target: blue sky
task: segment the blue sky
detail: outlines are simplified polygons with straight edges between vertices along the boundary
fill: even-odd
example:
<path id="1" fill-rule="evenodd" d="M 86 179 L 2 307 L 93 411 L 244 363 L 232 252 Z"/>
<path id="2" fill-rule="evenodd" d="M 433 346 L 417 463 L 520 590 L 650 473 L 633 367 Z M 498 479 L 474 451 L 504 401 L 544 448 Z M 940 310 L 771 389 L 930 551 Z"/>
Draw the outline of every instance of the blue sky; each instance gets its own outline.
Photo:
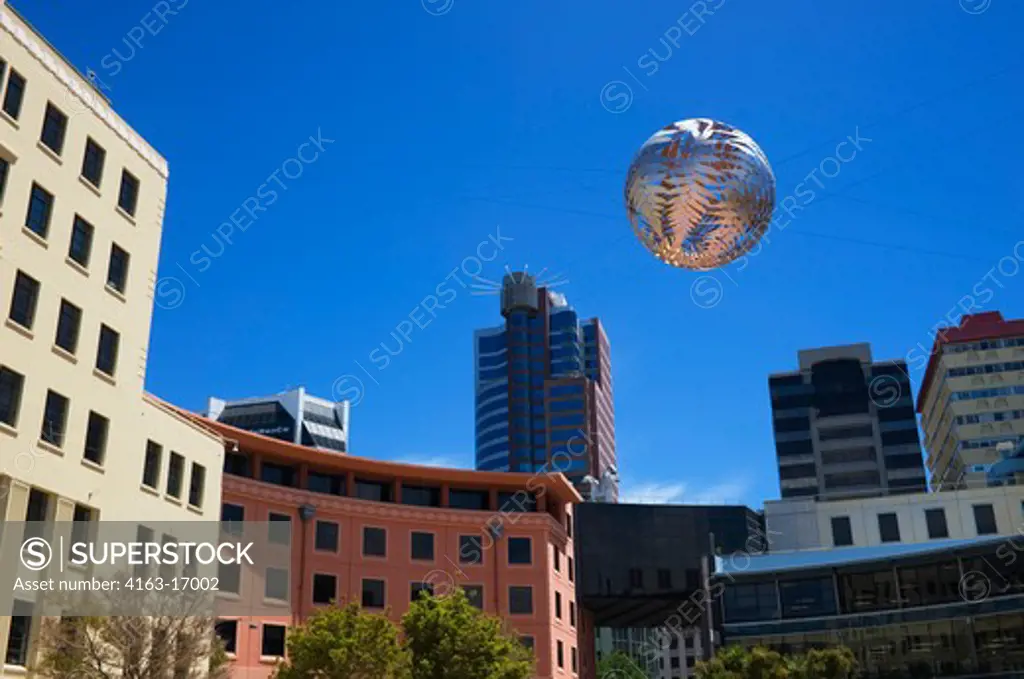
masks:
<path id="1" fill-rule="evenodd" d="M 767 373 L 795 368 L 799 348 L 870 340 L 877 358 L 896 358 L 931 342 L 932 330 L 972 290 L 978 306 L 1024 317 L 1016 244 L 1021 238 L 1021 136 L 1010 127 L 1024 115 L 1019 27 L 1024 21 L 1024 4 L 1008 0 L 936 0 L 848 2 L 723 0 L 669 2 L 408 0 L 378 3 L 111 0 L 95 3 L 24 0 L 12 3 L 79 67 L 97 71 L 118 111 L 170 161 L 171 174 L 147 387 L 185 408 L 202 409 L 208 396 L 236 397 L 268 393 L 301 384 L 324 396 L 363 382 L 362 398 L 352 415 L 352 452 L 371 457 L 473 465 L 472 330 L 499 322 L 496 296 L 474 295 L 450 274 L 500 229 L 502 250 L 486 249 L 480 277 L 498 282 L 505 266 L 547 271 L 582 314 L 600 316 L 611 338 L 619 462 L 626 496 L 668 501 L 740 501 L 756 506 L 777 495 Z M 780 201 L 803 185 L 817 194 L 774 231 L 758 255 L 708 279 L 660 264 L 633 239 L 622 203 L 622 183 L 633 152 L 659 127 L 676 120 L 703 115 L 748 131 L 773 163 Z M 368 357 L 400 326 L 409 340 L 383 371 Z M 446 279 L 456 295 L 431 316 L 415 310 Z M 860 136 L 859 151 L 847 162 L 829 160 L 848 136 Z M 242 227 L 219 227 L 233 215 Z M 410 313 L 425 327 L 408 329 Z"/>

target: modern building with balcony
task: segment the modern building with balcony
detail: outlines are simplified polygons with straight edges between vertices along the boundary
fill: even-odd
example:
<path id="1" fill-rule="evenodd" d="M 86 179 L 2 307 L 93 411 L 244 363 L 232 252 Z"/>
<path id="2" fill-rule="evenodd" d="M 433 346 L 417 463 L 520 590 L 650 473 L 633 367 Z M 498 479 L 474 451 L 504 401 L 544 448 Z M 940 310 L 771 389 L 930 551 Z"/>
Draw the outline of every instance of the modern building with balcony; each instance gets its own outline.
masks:
<path id="1" fill-rule="evenodd" d="M 989 469 L 1004 459 L 1000 444 L 1010 453 L 1024 438 L 1024 319 L 1007 321 L 998 311 L 963 316 L 958 326 L 937 331 L 917 401 L 932 487 L 937 490 L 985 486 Z"/>
<path id="2" fill-rule="evenodd" d="M 207 414 L 209 418 L 243 429 L 293 443 L 338 452 L 347 452 L 349 436 L 350 406 L 348 401 L 335 402 L 309 395 L 303 387 L 264 397 L 254 397 L 228 401 L 210 397 Z"/>
<path id="3" fill-rule="evenodd" d="M 583 321 L 562 295 L 537 285 L 535 277 L 525 273 L 514 273 L 504 276 L 500 308 L 506 324 L 476 331 L 474 338 L 476 469 L 488 471 L 533 472 L 551 470 L 564 473 L 587 496 L 614 502 L 618 496 L 609 341 L 598 318 Z"/>
<path id="4" fill-rule="evenodd" d="M 799 370 L 771 375 L 769 381 L 781 494 L 782 499 L 811 497 L 825 499 L 923 491 L 927 487 L 909 377 L 903 361 L 873 361 L 868 343 L 799 351 Z"/>
<path id="5" fill-rule="evenodd" d="M 188 522 L 217 519 L 220 504 L 223 440 L 144 391 L 158 256 L 164 216 L 168 170 L 166 161 L 115 112 L 99 92 L 10 5 L 0 1 L 0 305 L 0 513 L 3 550 L 22 544 L 24 522 L 89 524 L 98 521 Z M 0 582 L 0 643 L 4 676 L 23 675 L 37 653 L 40 612 L 35 592 L 19 590 L 13 600 L 10 582 Z"/>
<path id="6" fill-rule="evenodd" d="M 422 590 L 440 596 L 457 584 L 481 610 L 501 617 L 536 654 L 536 678 L 594 677 L 592 658 L 581 653 L 579 640 L 594 634 L 577 605 L 573 534 L 575 508 L 582 498 L 563 475 L 480 472 L 386 462 L 318 450 L 194 416 L 226 439 L 222 513 L 224 525 L 265 531 L 279 553 L 272 563 L 258 559 L 252 568 L 221 571 L 217 629 L 232 656 L 232 677 L 266 679 L 285 652 L 285 634 L 324 605 L 356 602 L 369 611 L 385 612 L 397 621 Z"/>

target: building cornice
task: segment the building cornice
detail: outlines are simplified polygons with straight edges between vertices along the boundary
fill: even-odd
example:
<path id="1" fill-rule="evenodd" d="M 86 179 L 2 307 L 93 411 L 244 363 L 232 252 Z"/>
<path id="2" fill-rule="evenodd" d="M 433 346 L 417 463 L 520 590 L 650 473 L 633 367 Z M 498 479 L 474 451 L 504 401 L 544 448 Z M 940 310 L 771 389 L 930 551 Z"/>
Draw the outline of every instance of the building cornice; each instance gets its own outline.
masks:
<path id="1" fill-rule="evenodd" d="M 437 524 L 483 528 L 490 523 L 495 523 L 495 517 L 501 517 L 501 524 L 546 529 L 565 542 L 567 538 L 564 528 L 550 515 L 542 512 L 532 513 L 507 513 L 491 511 L 425 507 L 371 501 L 347 497 L 341 497 L 275 485 L 225 474 L 222 483 L 224 498 L 232 496 L 262 502 L 278 503 L 297 507 L 304 504 L 310 504 L 327 512 L 336 512 L 351 516 L 402 521 L 421 524 Z"/>
<path id="2" fill-rule="evenodd" d="M 131 147 L 165 180 L 170 176 L 167 161 L 126 124 L 122 118 L 112 109 L 66 58 L 35 31 L 30 25 L 11 5 L 0 3 L 0 27 L 19 43 L 65 87 L 69 97 L 74 97 L 94 113 L 116 134 Z"/>

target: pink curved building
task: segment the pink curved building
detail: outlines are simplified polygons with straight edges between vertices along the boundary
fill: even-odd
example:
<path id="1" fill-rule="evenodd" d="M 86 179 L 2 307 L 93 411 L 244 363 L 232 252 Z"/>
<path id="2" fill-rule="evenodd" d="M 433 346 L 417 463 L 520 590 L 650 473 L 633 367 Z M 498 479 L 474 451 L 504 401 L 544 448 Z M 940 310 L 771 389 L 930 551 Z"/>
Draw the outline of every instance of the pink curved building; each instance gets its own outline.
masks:
<path id="1" fill-rule="evenodd" d="M 353 601 L 398 620 L 420 588 L 428 587 L 438 596 L 458 584 L 483 611 L 500 616 L 536 653 L 536 677 L 546 679 L 594 676 L 592 650 L 584 652 L 578 639 L 589 638 L 576 602 L 573 550 L 573 505 L 582 499 L 562 474 L 523 474 L 446 469 L 372 460 L 307 448 L 196 417 L 226 439 L 221 520 L 231 522 L 269 522 L 270 541 L 287 556 L 274 567 L 259 564 L 237 573 L 222 573 L 218 629 L 231 654 L 234 678 L 268 678 L 284 652 L 286 631 L 332 600 L 344 605 Z"/>

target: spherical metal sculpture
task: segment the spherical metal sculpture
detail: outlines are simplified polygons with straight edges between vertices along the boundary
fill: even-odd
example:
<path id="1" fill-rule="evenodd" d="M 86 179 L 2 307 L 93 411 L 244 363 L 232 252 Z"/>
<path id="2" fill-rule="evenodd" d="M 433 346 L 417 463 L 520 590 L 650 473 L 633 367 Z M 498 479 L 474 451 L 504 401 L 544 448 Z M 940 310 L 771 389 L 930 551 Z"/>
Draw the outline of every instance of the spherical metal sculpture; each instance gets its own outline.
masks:
<path id="1" fill-rule="evenodd" d="M 720 122 L 702 118 L 677 122 L 660 130 L 644 143 L 630 166 L 625 188 L 625 198 L 629 217 L 635 233 L 647 249 L 662 261 L 680 268 L 704 270 L 725 265 L 749 251 L 766 231 L 771 220 L 775 201 L 775 179 L 766 157 L 754 141 L 746 133 Z"/>

